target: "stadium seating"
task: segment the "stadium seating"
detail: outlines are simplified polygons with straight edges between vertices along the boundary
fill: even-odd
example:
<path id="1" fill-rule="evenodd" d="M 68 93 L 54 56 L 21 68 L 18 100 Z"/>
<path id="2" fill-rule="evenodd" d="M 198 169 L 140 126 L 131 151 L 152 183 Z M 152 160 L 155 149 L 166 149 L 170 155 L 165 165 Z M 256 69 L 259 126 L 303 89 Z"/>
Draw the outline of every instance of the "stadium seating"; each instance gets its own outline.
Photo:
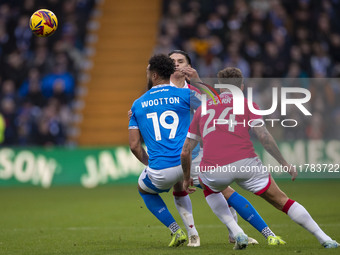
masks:
<path id="1" fill-rule="evenodd" d="M 145 72 L 148 58 L 149 58 L 156 40 L 158 18 L 160 14 L 160 1 L 156 0 L 149 1 L 147 5 L 142 1 L 134 0 L 130 1 L 106 1 L 97 6 L 103 14 L 96 19 L 99 24 L 99 29 L 89 33 L 98 37 L 98 42 L 88 42 L 88 47 L 93 47 L 95 54 L 91 59 L 93 68 L 89 69 L 88 73 L 90 80 L 80 85 L 86 87 L 86 93 L 80 95 L 78 98 L 84 102 L 84 108 L 78 109 L 78 113 L 81 117 L 81 121 L 77 125 L 79 131 L 79 135 L 72 138 L 80 145 L 101 145 L 126 144 L 128 140 L 127 135 L 127 127 L 128 123 L 127 112 L 130 108 L 134 100 L 142 94 L 146 85 L 146 76 Z"/>

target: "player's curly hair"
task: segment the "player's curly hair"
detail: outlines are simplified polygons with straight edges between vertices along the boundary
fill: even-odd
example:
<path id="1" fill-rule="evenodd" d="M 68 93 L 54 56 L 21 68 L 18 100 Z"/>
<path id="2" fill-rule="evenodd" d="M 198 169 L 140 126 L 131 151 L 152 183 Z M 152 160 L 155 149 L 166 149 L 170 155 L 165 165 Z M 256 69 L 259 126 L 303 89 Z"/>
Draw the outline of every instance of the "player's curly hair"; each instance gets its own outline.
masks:
<path id="1" fill-rule="evenodd" d="M 149 60 L 149 70 L 155 72 L 161 77 L 164 79 L 170 79 L 171 73 L 172 75 L 175 71 L 175 65 L 173 60 L 169 57 L 163 54 L 153 55 Z"/>

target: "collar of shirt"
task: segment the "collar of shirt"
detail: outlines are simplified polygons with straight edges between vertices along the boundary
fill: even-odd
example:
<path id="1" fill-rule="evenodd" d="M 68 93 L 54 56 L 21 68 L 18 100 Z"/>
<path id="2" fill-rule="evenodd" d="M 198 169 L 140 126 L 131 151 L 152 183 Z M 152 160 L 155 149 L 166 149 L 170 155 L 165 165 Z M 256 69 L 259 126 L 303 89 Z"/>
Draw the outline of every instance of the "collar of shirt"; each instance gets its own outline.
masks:
<path id="1" fill-rule="evenodd" d="M 167 84 L 162 84 L 154 86 L 150 89 L 158 88 L 166 86 L 173 86 L 175 85 Z"/>
<path id="2" fill-rule="evenodd" d="M 184 88 L 189 88 L 188 85 L 188 84 L 185 79 L 185 83 L 183 87 Z M 170 85 L 172 86 L 176 86 L 177 87 L 174 83 L 170 80 Z"/>

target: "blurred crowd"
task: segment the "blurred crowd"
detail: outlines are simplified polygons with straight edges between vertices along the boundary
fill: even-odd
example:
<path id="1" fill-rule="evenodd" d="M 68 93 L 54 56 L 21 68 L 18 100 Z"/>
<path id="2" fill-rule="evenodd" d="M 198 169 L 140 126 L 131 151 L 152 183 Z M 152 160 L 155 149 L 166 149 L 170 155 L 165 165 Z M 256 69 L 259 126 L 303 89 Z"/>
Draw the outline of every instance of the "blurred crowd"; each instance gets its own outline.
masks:
<path id="1" fill-rule="evenodd" d="M 298 127 L 288 129 L 276 124 L 272 131 L 277 139 L 285 140 L 308 139 L 340 139 L 340 0 L 296 0 L 240 0 L 234 1 L 212 0 L 164 0 L 158 40 L 153 53 L 168 53 L 176 48 L 188 52 L 196 69 L 201 77 L 216 77 L 217 72 L 228 65 L 240 68 L 246 78 L 245 84 L 254 88 L 254 100 L 264 109 L 269 109 L 271 105 L 271 88 L 275 86 L 301 86 L 311 91 L 312 96 L 308 108 L 313 116 L 304 116 L 295 106 L 288 110 L 288 116 L 282 116 L 277 112 L 265 118 L 287 119 L 291 118 L 298 120 Z M 72 102 L 75 92 L 79 70 L 82 65 L 86 27 L 95 0 L 0 0 L 0 144 L 9 145 L 61 145 L 65 144 L 72 118 Z M 29 27 L 29 19 L 33 12 L 42 8 L 53 10 L 59 20 L 59 26 L 55 34 L 48 38 L 38 38 L 33 35 Z M 4 137 L 1 131 L 6 126 Z M 280 80 L 271 78 L 287 78 Z"/>
<path id="2" fill-rule="evenodd" d="M 83 54 L 86 26 L 91 11 L 94 5 L 94 0 L 0 0 L 0 133 L 4 122 L 6 126 L 4 137 L 0 138 L 4 145 L 40 145 L 44 146 L 65 144 L 67 136 L 68 128 L 72 120 L 72 100 L 74 96 L 80 67 L 83 60 Z M 57 17 L 59 26 L 55 34 L 48 38 L 34 37 L 29 27 L 30 16 L 37 10 L 42 8 L 52 10 Z"/>
<path id="3" fill-rule="evenodd" d="M 292 118 L 298 120 L 298 126 L 294 128 L 284 128 L 278 124 L 273 130 L 277 139 L 340 139 L 340 74 L 340 0 L 298 0 L 294 1 L 286 0 L 241 0 L 233 1 L 211 0 L 163 0 L 163 14 L 160 23 L 158 42 L 153 52 L 166 54 L 175 49 L 181 49 L 188 52 L 196 69 L 201 77 L 216 77 L 217 72 L 225 67 L 231 66 L 240 68 L 244 75 L 254 88 L 254 100 L 264 109 L 269 109 L 271 105 L 271 87 L 276 86 L 301 86 L 311 91 L 312 98 L 308 106 L 313 116 L 304 116 L 296 107 L 292 107 L 286 117 L 276 113 L 265 118 L 287 119 Z M 268 81 L 262 80 L 258 82 L 251 78 L 286 78 L 286 81 L 276 79 Z"/>

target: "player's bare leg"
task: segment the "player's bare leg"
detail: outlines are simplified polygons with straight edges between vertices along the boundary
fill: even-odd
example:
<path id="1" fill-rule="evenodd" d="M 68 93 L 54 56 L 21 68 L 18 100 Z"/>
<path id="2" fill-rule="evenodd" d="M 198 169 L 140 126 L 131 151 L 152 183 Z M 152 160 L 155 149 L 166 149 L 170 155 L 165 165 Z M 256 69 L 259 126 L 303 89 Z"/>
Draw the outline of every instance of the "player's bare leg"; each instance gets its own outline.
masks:
<path id="1" fill-rule="evenodd" d="M 339 247 L 339 244 L 328 236 L 322 230 L 312 218 L 306 209 L 301 205 L 297 202 L 288 198 L 284 192 L 280 190 L 278 186 L 271 176 L 271 184 L 266 192 L 260 195 L 262 197 L 278 209 L 284 212 L 295 222 L 303 227 L 316 237 L 321 244 L 326 248 L 334 248 Z"/>
<path id="2" fill-rule="evenodd" d="M 276 208 L 281 211 L 289 199 L 286 194 L 282 191 L 280 189 L 272 177 L 270 177 L 271 179 L 271 184 L 268 189 L 267 191 L 260 195 L 262 197 Z"/>
<path id="3" fill-rule="evenodd" d="M 235 192 L 235 190 L 229 186 L 224 190 L 223 189 L 222 193 L 227 200 L 229 199 L 231 195 Z"/>
<path id="4" fill-rule="evenodd" d="M 179 182 L 174 185 L 173 190 L 174 201 L 177 209 L 181 217 L 187 231 L 189 241 L 187 246 L 192 247 L 199 247 L 200 245 L 200 239 L 197 231 L 195 225 L 192 210 L 192 204 L 189 196 L 186 191 L 183 190 L 183 182 Z"/>

